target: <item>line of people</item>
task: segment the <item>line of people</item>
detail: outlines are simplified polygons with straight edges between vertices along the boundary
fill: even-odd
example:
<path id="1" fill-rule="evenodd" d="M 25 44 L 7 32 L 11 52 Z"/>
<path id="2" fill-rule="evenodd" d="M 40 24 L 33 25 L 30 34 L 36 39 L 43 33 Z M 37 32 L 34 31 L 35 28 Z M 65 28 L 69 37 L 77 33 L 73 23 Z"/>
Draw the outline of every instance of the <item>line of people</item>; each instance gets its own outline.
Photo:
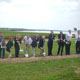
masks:
<path id="1" fill-rule="evenodd" d="M 53 31 L 52 30 L 50 36 L 49 34 L 48 47 L 48 55 L 51 56 L 52 56 L 53 42 L 57 41 L 58 43 L 58 50 L 57 54 L 58 56 L 61 51 L 61 57 L 63 53 L 64 44 L 65 46 L 65 51 L 66 55 L 70 55 L 70 49 L 72 37 L 71 29 L 70 31 L 69 29 L 68 34 L 64 35 L 62 31 L 60 33 L 58 36 L 58 38 L 59 39 L 55 40 L 55 36 Z"/>
<path id="2" fill-rule="evenodd" d="M 45 50 L 44 44 L 45 42 L 45 36 L 44 35 L 39 37 L 39 35 L 37 34 L 32 38 L 28 35 L 24 36 L 23 40 L 21 37 L 21 35 L 20 34 L 16 35 L 17 36 L 13 39 L 13 38 L 11 36 L 8 42 L 7 43 L 6 45 L 5 40 L 5 39 L 0 31 L 0 58 L 5 58 L 5 49 L 6 49 L 8 53 L 8 56 L 10 59 L 12 50 L 13 42 L 14 39 L 14 43 L 15 55 L 15 57 L 19 57 L 19 55 L 20 49 L 22 52 L 23 50 L 21 50 L 21 47 L 22 40 L 24 41 L 25 51 L 25 55 L 23 56 L 28 57 L 30 56 L 30 48 L 32 45 L 32 51 L 34 58 L 36 55 L 36 51 L 37 45 L 40 50 L 40 56 L 46 55 Z M 54 42 L 57 42 L 58 43 L 58 47 L 57 56 L 61 53 L 61 57 L 63 54 L 63 50 L 65 45 L 65 51 L 66 55 L 70 55 L 71 41 L 73 36 L 72 35 L 71 31 L 70 29 L 66 35 L 64 34 L 63 34 L 62 30 L 58 36 L 58 39 L 54 39 L 56 38 L 54 34 L 54 31 L 51 31 L 50 35 L 48 37 L 48 45 L 47 43 L 48 49 L 48 56 L 52 56 L 52 49 L 54 49 L 53 46 Z M 76 53 L 79 54 L 80 52 L 80 31 L 79 29 L 75 35 L 76 41 Z M 3 54 L 1 53 L 3 50 Z"/>

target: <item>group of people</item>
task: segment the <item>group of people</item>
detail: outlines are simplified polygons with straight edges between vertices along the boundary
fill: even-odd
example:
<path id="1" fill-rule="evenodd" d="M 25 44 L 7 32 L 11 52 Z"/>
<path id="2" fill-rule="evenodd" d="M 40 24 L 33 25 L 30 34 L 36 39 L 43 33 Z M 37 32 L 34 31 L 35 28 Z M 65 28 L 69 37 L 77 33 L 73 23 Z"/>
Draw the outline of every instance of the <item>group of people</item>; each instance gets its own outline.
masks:
<path id="1" fill-rule="evenodd" d="M 24 57 L 25 55 L 25 57 L 29 57 L 30 55 L 30 48 L 32 45 L 32 51 L 34 58 L 36 55 L 36 48 L 38 47 L 40 50 L 40 56 L 46 55 L 45 54 L 45 46 L 44 48 L 45 40 L 45 36 L 43 35 L 44 36 L 39 36 L 39 34 L 37 34 L 32 38 L 28 35 L 27 35 L 22 38 L 20 34 L 16 35 L 16 36 L 13 40 L 13 37 L 10 37 L 7 43 L 5 43 L 5 39 L 0 31 L 0 58 L 5 58 L 5 48 L 8 53 L 8 57 L 10 58 L 11 57 L 12 47 L 14 43 L 15 55 L 15 57 L 19 57 L 19 52 L 20 52 L 22 40 L 24 41 L 25 51 Z M 71 30 L 70 31 L 69 29 L 67 34 L 63 34 L 62 30 L 59 35 L 58 33 L 58 38 L 57 40 L 54 34 L 54 31 L 51 31 L 48 37 L 48 44 L 47 42 L 48 50 L 48 56 L 52 56 L 53 43 L 56 42 L 58 43 L 58 46 L 57 57 L 60 53 L 61 57 L 63 54 L 63 50 L 65 45 L 65 51 L 66 55 L 70 55 L 70 50 L 72 38 L 73 36 Z M 78 30 L 75 35 L 76 41 L 76 53 L 79 54 L 80 52 L 80 30 Z M 3 50 L 3 54 L 1 53 Z"/>
<path id="2" fill-rule="evenodd" d="M 68 34 L 64 35 L 62 31 L 60 33 L 58 36 L 58 38 L 59 39 L 55 40 L 55 36 L 53 31 L 52 30 L 50 36 L 49 34 L 48 47 L 48 55 L 51 56 L 52 56 L 53 42 L 56 42 L 57 40 L 58 44 L 58 49 L 57 54 L 58 56 L 61 51 L 61 57 L 63 53 L 63 49 L 65 45 L 65 51 L 66 55 L 70 55 L 70 49 L 72 37 L 71 29 L 70 31 L 69 29 Z"/>

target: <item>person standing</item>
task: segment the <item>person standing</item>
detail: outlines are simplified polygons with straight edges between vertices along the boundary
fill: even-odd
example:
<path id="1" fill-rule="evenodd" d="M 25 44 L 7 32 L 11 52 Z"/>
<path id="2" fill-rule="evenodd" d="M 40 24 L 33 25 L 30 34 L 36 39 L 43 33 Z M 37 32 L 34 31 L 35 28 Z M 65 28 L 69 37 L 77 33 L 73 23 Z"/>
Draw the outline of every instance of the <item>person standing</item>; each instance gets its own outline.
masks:
<path id="1" fill-rule="evenodd" d="M 8 58 L 12 57 L 11 56 L 11 54 L 13 43 L 13 39 L 14 38 L 10 37 L 8 43 L 6 45 L 6 49 L 8 53 Z"/>
<path id="2" fill-rule="evenodd" d="M 40 54 L 40 56 L 42 56 L 44 51 L 44 47 L 45 37 L 44 35 L 40 37 L 39 42 Z"/>
<path id="3" fill-rule="evenodd" d="M 70 55 L 70 50 L 71 44 L 72 34 L 71 30 L 68 30 L 68 34 L 66 34 L 65 46 L 66 54 L 66 55 Z"/>
<path id="4" fill-rule="evenodd" d="M 5 58 L 5 45 L 6 47 L 5 42 L 4 36 L 3 38 L 1 31 L 0 33 L 0 58 Z M 1 54 L 2 50 L 3 50 L 3 54 Z"/>
<path id="5" fill-rule="evenodd" d="M 19 57 L 19 53 L 21 41 L 21 37 L 19 33 L 18 35 L 16 35 L 15 39 L 14 37 L 14 41 L 15 53 L 15 57 Z"/>
<path id="6" fill-rule="evenodd" d="M 39 38 L 39 35 L 37 33 L 33 38 L 32 45 L 31 43 L 32 46 L 32 50 L 34 58 L 36 55 L 36 50 L 37 44 L 39 40 L 38 36 Z"/>
<path id="7" fill-rule="evenodd" d="M 25 58 L 27 53 L 28 57 L 30 56 L 30 47 L 32 43 L 32 40 L 30 36 L 28 35 L 26 36 L 24 36 L 24 40 L 25 48 Z"/>
<path id="8" fill-rule="evenodd" d="M 52 52 L 53 44 L 53 40 L 55 39 L 54 32 L 52 30 L 51 32 L 48 38 L 49 38 L 48 41 L 48 56 L 52 56 Z"/>
<path id="9" fill-rule="evenodd" d="M 76 35 L 76 54 L 80 54 L 80 31 L 79 29 Z"/>
<path id="10" fill-rule="evenodd" d="M 59 55 L 61 49 L 61 56 L 62 56 L 64 45 L 65 44 L 64 39 L 65 41 L 65 36 L 62 32 L 62 30 L 58 36 L 58 50 L 57 55 Z"/>

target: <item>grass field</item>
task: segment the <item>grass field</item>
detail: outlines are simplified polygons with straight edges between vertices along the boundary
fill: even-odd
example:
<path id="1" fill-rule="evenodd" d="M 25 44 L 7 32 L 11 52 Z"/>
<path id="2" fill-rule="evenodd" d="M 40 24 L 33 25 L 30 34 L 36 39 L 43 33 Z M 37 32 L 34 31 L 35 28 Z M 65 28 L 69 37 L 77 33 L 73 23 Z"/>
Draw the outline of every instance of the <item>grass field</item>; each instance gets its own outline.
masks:
<path id="1" fill-rule="evenodd" d="M 21 63 L 6 63 L 8 64 L 1 63 L 0 66 L 0 80 L 80 80 L 80 58 L 74 58 L 70 59 L 56 60 L 41 61 L 37 62 Z"/>
<path id="2" fill-rule="evenodd" d="M 44 60 L 43 62 L 43 60 L 36 62 L 29 62 L 13 63 L 4 63 L 0 62 L 0 80 L 80 80 L 80 58 L 71 58 L 73 59 L 68 59 L 52 60 Z M 6 36 L 14 35 L 18 34 L 18 32 L 11 32 L 13 31 L 8 32 L 2 31 L 3 35 Z M 72 40 L 71 50 L 71 54 L 75 54 L 75 40 L 76 39 Z M 54 43 L 53 48 L 53 55 L 56 55 L 57 54 L 57 50 L 58 46 L 57 43 Z M 45 50 L 47 54 L 47 40 L 45 43 Z M 14 48 L 13 46 L 12 54 L 14 57 Z M 32 55 L 32 48 L 30 48 L 30 55 Z M 21 46 L 22 48 L 23 49 L 24 49 L 24 45 L 23 42 Z M 39 51 L 40 52 L 38 48 L 37 49 L 37 55 L 39 55 Z M 21 32 L 20 34 L 23 35 L 28 33 L 23 33 Z M 24 55 L 24 52 L 21 52 L 20 55 Z M 33 35 L 33 33 L 29 33 L 31 35 Z M 64 49 L 64 55 L 65 53 L 65 47 Z M 6 51 L 6 55 L 7 57 L 7 53 Z M 42 35 L 44 34 L 39 34 Z"/>
<path id="3" fill-rule="evenodd" d="M 23 36 L 26 35 L 34 36 L 36 33 L 26 32 L 12 31 L 5 31 L 7 30 L 3 31 L 0 30 L 0 32 L 2 32 L 4 36 L 16 36 L 16 34 L 19 34 Z M 48 33 L 39 33 L 39 35 L 48 35 Z M 7 33 L 7 34 L 6 35 L 6 33 Z"/>

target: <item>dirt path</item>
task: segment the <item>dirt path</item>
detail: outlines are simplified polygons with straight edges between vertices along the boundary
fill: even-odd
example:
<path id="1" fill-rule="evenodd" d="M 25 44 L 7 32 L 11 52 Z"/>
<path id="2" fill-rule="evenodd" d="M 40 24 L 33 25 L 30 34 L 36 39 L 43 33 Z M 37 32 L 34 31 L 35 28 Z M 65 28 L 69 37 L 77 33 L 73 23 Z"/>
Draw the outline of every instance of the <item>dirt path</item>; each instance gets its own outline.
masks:
<path id="1" fill-rule="evenodd" d="M 0 63 L 15 63 L 28 62 L 34 62 L 44 60 L 56 60 L 63 59 L 76 58 L 80 57 L 80 55 L 71 55 L 67 56 L 52 56 L 40 57 L 35 57 L 23 58 L 15 58 L 7 59 L 9 58 L 4 59 L 0 59 Z"/>

